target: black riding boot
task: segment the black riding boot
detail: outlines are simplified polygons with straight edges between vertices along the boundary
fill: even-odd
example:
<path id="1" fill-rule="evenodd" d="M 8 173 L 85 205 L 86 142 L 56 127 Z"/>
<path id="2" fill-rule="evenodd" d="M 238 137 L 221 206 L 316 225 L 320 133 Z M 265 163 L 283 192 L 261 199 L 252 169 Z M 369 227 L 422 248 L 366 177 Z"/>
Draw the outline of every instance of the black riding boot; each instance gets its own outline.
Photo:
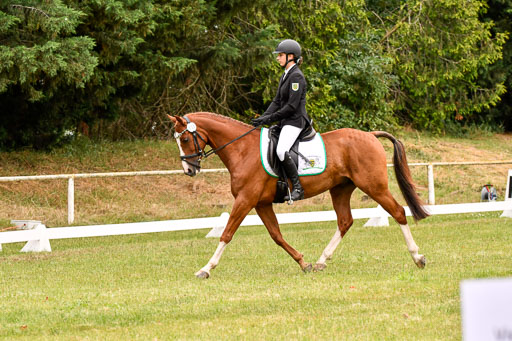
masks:
<path id="1" fill-rule="evenodd" d="M 287 176 L 291 181 L 293 186 L 293 190 L 291 193 L 291 200 L 294 201 L 304 199 L 304 191 L 301 185 L 298 174 L 297 168 L 295 164 L 290 156 L 288 152 L 285 152 L 285 157 L 282 162 L 283 168 Z M 287 201 L 290 199 L 288 195 L 283 198 Z"/>

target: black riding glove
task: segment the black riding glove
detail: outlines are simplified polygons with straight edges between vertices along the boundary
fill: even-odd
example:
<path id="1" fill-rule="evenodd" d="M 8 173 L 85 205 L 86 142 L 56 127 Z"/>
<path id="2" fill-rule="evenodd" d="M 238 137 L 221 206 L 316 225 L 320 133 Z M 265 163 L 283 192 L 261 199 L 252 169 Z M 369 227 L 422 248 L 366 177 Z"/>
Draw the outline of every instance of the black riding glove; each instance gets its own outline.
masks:
<path id="1" fill-rule="evenodd" d="M 251 122 L 254 127 L 257 127 L 266 124 L 269 117 L 268 115 L 264 115 L 253 119 L 252 120 Z"/>
<path id="2" fill-rule="evenodd" d="M 252 120 L 252 124 L 255 128 L 256 127 L 273 122 L 275 120 L 273 114 L 265 114 L 261 116 Z"/>

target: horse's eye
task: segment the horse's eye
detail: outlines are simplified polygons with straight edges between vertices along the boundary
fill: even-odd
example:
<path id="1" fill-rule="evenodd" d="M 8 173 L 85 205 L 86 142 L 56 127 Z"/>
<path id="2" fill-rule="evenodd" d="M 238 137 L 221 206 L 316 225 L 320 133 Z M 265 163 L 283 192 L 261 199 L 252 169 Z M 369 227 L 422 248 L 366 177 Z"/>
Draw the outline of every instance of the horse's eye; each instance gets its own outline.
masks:
<path id="1" fill-rule="evenodd" d="M 189 140 L 189 138 L 184 138 L 183 141 L 185 143 L 187 143 Z"/>

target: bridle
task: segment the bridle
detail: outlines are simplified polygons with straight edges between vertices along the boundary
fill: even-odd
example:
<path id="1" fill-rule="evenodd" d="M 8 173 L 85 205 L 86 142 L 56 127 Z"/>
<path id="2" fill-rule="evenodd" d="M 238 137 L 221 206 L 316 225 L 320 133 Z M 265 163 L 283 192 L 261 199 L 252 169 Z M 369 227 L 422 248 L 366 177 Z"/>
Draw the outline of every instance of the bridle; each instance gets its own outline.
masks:
<path id="1" fill-rule="evenodd" d="M 202 149 L 198 141 L 198 137 L 202 141 L 203 141 L 206 147 L 207 142 L 201 135 L 197 130 L 197 127 L 195 123 L 190 121 L 189 117 L 183 116 L 187 123 L 186 129 L 179 133 L 175 132 L 174 137 L 178 141 L 181 136 L 187 131 L 192 134 L 193 139 L 195 148 L 195 153 L 181 156 L 180 157 L 182 161 L 198 169 L 201 169 L 200 162 L 213 154 L 215 154 L 230 144 L 242 138 L 250 133 L 255 130 L 259 128 L 258 126 L 253 128 L 247 132 L 223 145 L 215 149 L 211 148 L 211 149 L 207 151 Z M 196 164 L 188 159 L 198 157 Z"/>

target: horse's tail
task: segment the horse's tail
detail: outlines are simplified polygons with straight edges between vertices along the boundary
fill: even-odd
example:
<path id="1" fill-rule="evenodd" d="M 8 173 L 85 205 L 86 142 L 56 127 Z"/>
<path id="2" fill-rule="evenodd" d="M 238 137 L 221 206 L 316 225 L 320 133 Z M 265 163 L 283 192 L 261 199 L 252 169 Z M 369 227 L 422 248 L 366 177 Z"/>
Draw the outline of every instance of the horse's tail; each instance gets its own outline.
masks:
<path id="1" fill-rule="evenodd" d="M 410 172 L 407 161 L 405 150 L 402 142 L 397 139 L 392 135 L 383 131 L 373 131 L 372 134 L 378 138 L 380 137 L 384 137 L 390 140 L 393 144 L 394 149 L 393 162 L 396 177 L 399 187 L 412 214 L 415 220 L 420 220 L 429 216 L 429 214 L 425 209 L 422 202 L 417 193 Z"/>

